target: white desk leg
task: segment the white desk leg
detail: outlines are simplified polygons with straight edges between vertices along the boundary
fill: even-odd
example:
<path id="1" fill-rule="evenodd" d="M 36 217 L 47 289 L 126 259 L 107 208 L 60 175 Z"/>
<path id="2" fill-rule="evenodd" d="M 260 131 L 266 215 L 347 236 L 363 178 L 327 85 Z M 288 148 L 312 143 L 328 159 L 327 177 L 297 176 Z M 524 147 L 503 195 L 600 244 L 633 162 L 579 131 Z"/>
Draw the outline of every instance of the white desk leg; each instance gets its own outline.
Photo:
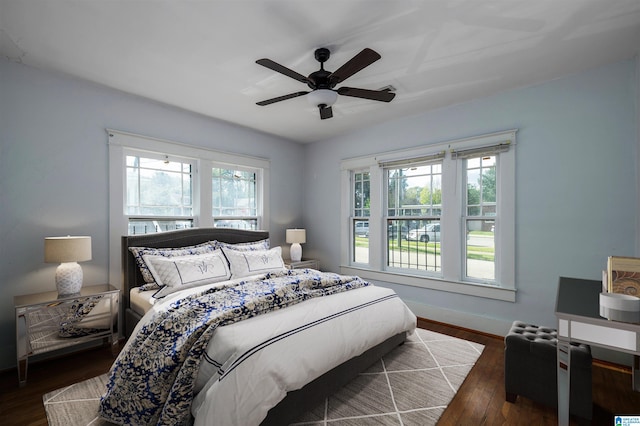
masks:
<path id="1" fill-rule="evenodd" d="M 640 356 L 636 355 L 635 354 L 633 358 L 632 371 L 632 382 L 633 390 L 637 392 L 640 392 Z"/>
<path id="2" fill-rule="evenodd" d="M 569 342 L 558 340 L 557 343 L 557 382 L 558 404 L 558 426 L 569 426 L 569 413 L 570 391 L 570 346 Z"/>

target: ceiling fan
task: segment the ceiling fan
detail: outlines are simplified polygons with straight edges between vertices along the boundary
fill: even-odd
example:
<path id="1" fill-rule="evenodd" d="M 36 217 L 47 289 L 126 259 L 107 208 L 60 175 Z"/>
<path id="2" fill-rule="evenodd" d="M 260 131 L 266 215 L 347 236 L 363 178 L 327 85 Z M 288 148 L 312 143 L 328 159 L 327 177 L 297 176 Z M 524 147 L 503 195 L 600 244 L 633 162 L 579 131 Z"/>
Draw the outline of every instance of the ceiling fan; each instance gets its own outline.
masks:
<path id="1" fill-rule="evenodd" d="M 257 105 L 263 106 L 301 96 L 308 95 L 309 101 L 319 109 L 321 119 L 327 119 L 333 117 L 332 106 L 337 99 L 337 94 L 347 96 L 385 102 L 389 102 L 396 96 L 389 89 L 375 90 L 347 87 L 333 88 L 348 78 L 381 58 L 380 54 L 367 47 L 335 71 L 331 72 L 324 69 L 324 63 L 330 58 L 330 51 L 326 48 L 315 49 L 315 57 L 320 63 L 320 70 L 313 72 L 307 77 L 269 59 L 258 59 L 256 63 L 306 84 L 313 90 L 309 91 L 300 91 L 258 102 Z"/>

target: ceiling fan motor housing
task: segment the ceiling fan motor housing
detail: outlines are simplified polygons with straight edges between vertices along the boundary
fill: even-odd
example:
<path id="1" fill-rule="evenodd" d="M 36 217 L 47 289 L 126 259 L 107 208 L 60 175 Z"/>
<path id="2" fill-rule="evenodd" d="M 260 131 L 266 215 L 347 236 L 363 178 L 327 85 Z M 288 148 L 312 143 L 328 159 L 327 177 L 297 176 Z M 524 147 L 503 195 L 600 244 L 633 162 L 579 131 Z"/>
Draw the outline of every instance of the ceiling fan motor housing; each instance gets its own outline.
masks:
<path id="1" fill-rule="evenodd" d="M 323 69 L 311 73 L 308 77 L 308 86 L 312 89 L 332 89 L 334 85 L 331 84 L 329 77 L 332 73 Z"/>

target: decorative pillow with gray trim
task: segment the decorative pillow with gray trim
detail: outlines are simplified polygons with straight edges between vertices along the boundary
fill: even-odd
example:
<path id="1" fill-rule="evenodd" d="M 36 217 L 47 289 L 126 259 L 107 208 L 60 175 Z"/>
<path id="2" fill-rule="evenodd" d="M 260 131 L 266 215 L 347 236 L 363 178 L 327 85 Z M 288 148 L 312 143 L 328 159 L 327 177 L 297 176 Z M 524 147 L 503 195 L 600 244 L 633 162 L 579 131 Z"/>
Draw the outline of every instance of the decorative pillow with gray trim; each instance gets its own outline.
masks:
<path id="1" fill-rule="evenodd" d="M 242 243 L 234 243 L 236 244 L 222 242 L 218 241 L 212 241 L 213 244 L 215 244 L 216 248 L 220 248 L 231 249 L 239 251 L 245 251 L 268 250 L 270 247 L 270 241 L 268 238 L 266 239 L 254 242 Z"/>
<path id="2" fill-rule="evenodd" d="M 263 274 L 277 272 L 283 272 L 287 270 L 281 255 L 281 247 L 278 246 L 268 250 L 241 251 L 230 249 L 222 249 L 230 265 L 231 275 L 232 279 L 235 279 L 252 275 Z"/>
<path id="3" fill-rule="evenodd" d="M 147 255 L 143 256 L 156 283 L 161 286 L 160 290 L 153 295 L 154 298 L 161 298 L 171 293 L 188 288 L 224 281 L 228 280 L 231 275 L 227 260 L 221 250 L 216 250 L 212 252 L 197 255 L 173 257 L 155 256 Z"/>
<path id="4" fill-rule="evenodd" d="M 175 248 L 160 248 L 138 247 L 129 247 L 130 252 L 131 251 L 146 283 L 151 283 L 155 281 L 143 257 L 146 255 L 170 257 L 194 255 L 213 252 L 216 249 L 215 242 L 206 242 L 198 245 Z"/>

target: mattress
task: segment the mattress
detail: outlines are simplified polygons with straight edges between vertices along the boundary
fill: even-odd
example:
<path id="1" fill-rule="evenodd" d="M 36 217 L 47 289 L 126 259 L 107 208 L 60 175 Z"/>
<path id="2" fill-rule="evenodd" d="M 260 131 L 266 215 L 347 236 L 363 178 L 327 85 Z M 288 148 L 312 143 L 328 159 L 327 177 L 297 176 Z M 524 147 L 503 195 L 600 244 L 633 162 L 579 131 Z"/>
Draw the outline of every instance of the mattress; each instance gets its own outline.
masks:
<path id="1" fill-rule="evenodd" d="M 219 282 L 203 286 L 179 291 L 157 299 L 153 297 L 158 291 L 156 289 L 141 291 L 139 287 L 135 287 L 130 290 L 130 308 L 141 316 L 143 316 L 156 304 L 164 303 L 164 302 L 178 299 L 200 289 L 211 288 L 220 286 L 227 282 Z M 253 279 L 262 276 L 260 275 L 256 275 L 243 278 L 245 280 Z"/>

